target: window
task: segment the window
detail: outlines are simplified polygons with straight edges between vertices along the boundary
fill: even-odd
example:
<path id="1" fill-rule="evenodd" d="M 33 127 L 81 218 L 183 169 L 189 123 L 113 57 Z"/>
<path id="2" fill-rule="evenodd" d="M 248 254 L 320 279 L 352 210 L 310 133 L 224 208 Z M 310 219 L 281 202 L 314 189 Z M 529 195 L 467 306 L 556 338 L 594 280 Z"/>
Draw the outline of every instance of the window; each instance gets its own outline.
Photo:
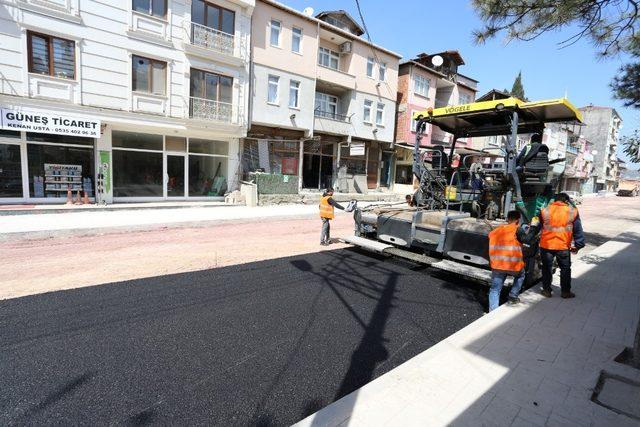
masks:
<path id="1" fill-rule="evenodd" d="M 467 94 L 461 93 L 459 93 L 459 105 L 471 103 L 472 101 L 471 96 Z"/>
<path id="2" fill-rule="evenodd" d="M 415 120 L 414 119 L 415 110 L 411 110 L 411 114 L 409 118 L 410 120 L 411 125 L 410 128 L 412 132 L 416 132 L 417 128 L 417 121 Z"/>
<path id="3" fill-rule="evenodd" d="M 368 77 L 373 77 L 374 69 L 374 58 L 370 57 L 368 57 L 367 60 L 367 68 L 366 72 Z"/>
<path id="4" fill-rule="evenodd" d="M 28 32 L 29 72 L 40 74 L 69 79 L 75 79 L 75 42 L 55 37 Z"/>
<path id="5" fill-rule="evenodd" d="M 337 97 L 330 95 L 322 93 L 316 93 L 315 98 L 315 109 L 318 114 L 323 117 L 336 118 L 338 111 L 338 106 L 337 108 L 338 101 Z"/>
<path id="6" fill-rule="evenodd" d="M 0 198 L 19 198 L 23 197 L 22 180 L 22 175 L 20 145 L 16 144 L 0 144 Z"/>
<path id="7" fill-rule="evenodd" d="M 166 62 L 141 57 L 133 55 L 132 60 L 132 90 L 138 92 L 150 93 L 160 95 L 165 95 L 166 91 Z"/>
<path id="8" fill-rule="evenodd" d="M 133 9 L 134 11 L 157 17 L 165 17 L 167 9 L 166 0 L 133 0 Z"/>
<path id="9" fill-rule="evenodd" d="M 271 20 L 270 25 L 270 42 L 271 46 L 275 46 L 278 47 L 280 46 L 280 42 L 281 24 L 279 21 L 275 20 Z"/>
<path id="10" fill-rule="evenodd" d="M 381 81 L 385 81 L 386 79 L 386 63 L 380 63 L 379 66 L 379 80 Z"/>
<path id="11" fill-rule="evenodd" d="M 294 27 L 292 29 L 292 51 L 296 53 L 301 53 L 302 35 L 302 29 L 301 29 Z"/>
<path id="12" fill-rule="evenodd" d="M 28 197 L 41 198 L 66 198 L 67 191 L 70 187 L 74 192 L 79 190 L 87 192 L 89 197 L 93 197 L 94 180 L 94 139 L 77 137 L 71 137 L 64 135 L 54 135 L 27 133 L 27 154 L 29 189 Z M 71 165 L 70 171 L 55 173 L 52 169 L 51 164 Z"/>
<path id="13" fill-rule="evenodd" d="M 235 12 L 207 2 L 203 0 L 192 0 L 191 11 L 191 22 L 197 24 L 220 31 L 224 33 L 233 35 L 235 27 Z"/>
<path id="14" fill-rule="evenodd" d="M 425 97 L 428 97 L 429 85 L 429 80 L 421 76 L 417 75 L 416 74 L 414 81 L 414 91 L 418 94 Z"/>
<path id="15" fill-rule="evenodd" d="M 323 66 L 337 70 L 339 67 L 339 54 L 336 52 L 326 48 L 320 47 L 318 53 L 318 63 Z"/>
<path id="16" fill-rule="evenodd" d="M 384 104 L 380 103 L 377 103 L 376 116 L 376 124 L 381 125 L 383 125 L 384 113 Z"/>
<path id="17" fill-rule="evenodd" d="M 365 100 L 364 103 L 364 107 L 363 118 L 364 122 L 371 123 L 371 112 L 373 104 L 374 103 L 370 100 Z"/>
<path id="18" fill-rule="evenodd" d="M 191 69 L 190 92 L 192 97 L 200 98 L 208 100 L 216 101 L 228 104 L 232 103 L 233 78 L 195 69 Z"/>
<path id="19" fill-rule="evenodd" d="M 269 75 L 268 80 L 268 93 L 267 102 L 270 103 L 276 104 L 279 102 L 279 98 L 278 94 L 279 90 L 279 77 L 277 76 Z"/>
<path id="20" fill-rule="evenodd" d="M 289 107 L 296 108 L 300 107 L 299 106 L 299 94 L 300 82 L 292 80 L 290 81 L 289 102 Z"/>

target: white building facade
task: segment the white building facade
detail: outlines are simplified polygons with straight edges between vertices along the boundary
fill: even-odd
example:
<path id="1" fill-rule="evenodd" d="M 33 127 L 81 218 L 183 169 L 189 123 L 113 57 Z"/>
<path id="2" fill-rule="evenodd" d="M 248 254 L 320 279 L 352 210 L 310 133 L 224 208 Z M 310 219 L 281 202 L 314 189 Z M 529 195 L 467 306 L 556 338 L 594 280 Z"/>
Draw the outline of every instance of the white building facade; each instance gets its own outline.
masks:
<path id="1" fill-rule="evenodd" d="M 0 203 L 43 202 L 65 202 L 69 191 L 108 202 L 201 199 L 217 199 L 238 186 L 239 140 L 247 134 L 250 28 L 254 0 L 4 0 L 0 4 L 0 107 L 3 111 L 0 132 Z"/>

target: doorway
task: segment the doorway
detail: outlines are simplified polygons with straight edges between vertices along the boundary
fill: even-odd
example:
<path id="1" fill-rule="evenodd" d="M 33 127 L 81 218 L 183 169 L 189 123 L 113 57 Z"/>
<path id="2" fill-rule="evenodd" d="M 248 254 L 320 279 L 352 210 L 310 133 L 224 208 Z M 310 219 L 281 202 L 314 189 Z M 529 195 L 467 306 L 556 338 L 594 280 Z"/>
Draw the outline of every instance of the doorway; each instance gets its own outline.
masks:
<path id="1" fill-rule="evenodd" d="M 390 188 L 391 184 L 391 176 L 393 157 L 393 152 L 382 151 L 382 154 L 380 168 L 380 187 Z"/>
<path id="2" fill-rule="evenodd" d="M 186 158 L 185 154 L 165 154 L 165 161 L 166 169 L 165 178 L 165 197 L 170 198 L 186 198 Z"/>

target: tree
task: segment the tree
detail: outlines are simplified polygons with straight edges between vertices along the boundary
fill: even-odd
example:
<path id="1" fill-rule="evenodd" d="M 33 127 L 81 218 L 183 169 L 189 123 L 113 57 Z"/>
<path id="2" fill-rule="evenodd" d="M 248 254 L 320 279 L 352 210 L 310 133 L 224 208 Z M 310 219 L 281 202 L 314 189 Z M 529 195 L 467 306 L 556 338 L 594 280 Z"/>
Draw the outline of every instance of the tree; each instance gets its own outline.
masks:
<path id="1" fill-rule="evenodd" d="M 624 151 L 630 158 L 633 163 L 640 163 L 640 131 L 636 130 L 632 135 L 622 138 L 622 143 L 624 147 Z"/>
<path id="2" fill-rule="evenodd" d="M 471 0 L 474 6 L 486 25 L 481 29 L 474 31 L 474 36 L 479 44 L 505 31 L 507 40 L 532 40 L 547 32 L 557 31 L 570 26 L 576 26 L 578 31 L 558 43 L 560 47 L 568 47 L 586 37 L 598 50 L 600 57 L 611 57 L 621 52 L 628 53 L 634 57 L 640 57 L 640 0 Z M 625 105 L 640 108 L 640 61 L 622 66 L 620 73 L 611 83 L 615 96 L 624 101 Z"/>
<path id="3" fill-rule="evenodd" d="M 511 91 L 509 92 L 511 96 L 515 97 L 521 100 L 526 100 L 525 95 L 524 89 L 522 83 L 522 79 L 521 72 L 519 72 L 513 84 Z"/>

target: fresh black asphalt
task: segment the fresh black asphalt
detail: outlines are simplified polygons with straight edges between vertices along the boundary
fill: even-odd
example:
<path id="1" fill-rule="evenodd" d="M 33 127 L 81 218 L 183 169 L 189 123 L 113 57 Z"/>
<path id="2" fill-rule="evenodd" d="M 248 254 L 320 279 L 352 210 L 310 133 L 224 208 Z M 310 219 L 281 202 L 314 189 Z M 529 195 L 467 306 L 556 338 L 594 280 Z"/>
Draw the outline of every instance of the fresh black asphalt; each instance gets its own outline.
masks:
<path id="1" fill-rule="evenodd" d="M 122 424 L 289 425 L 367 383 L 418 354 L 481 316 L 486 305 L 486 289 L 449 276 L 435 276 L 412 264 L 378 258 L 349 248 L 190 273 L 176 274 L 0 301 L 0 425 L 23 424 L 101 425 Z"/>

